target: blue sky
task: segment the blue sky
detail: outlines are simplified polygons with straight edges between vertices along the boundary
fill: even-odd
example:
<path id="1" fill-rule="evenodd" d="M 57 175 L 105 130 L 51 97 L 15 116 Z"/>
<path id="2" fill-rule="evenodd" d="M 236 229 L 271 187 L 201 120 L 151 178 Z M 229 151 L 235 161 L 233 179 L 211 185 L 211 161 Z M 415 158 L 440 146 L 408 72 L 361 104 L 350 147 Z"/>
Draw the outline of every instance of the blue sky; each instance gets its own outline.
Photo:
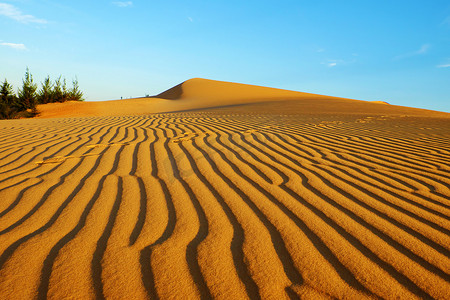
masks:
<path id="1" fill-rule="evenodd" d="M 54 78 L 61 74 L 69 80 L 76 76 L 88 100 L 105 100 L 156 94 L 189 78 L 198 77 L 260 85 L 365 100 L 381 100 L 395 104 L 450 112 L 450 0 L 421 1 L 349 0 L 332 1 L 272 0 L 205 0 L 177 1 L 171 0 L 135 1 L 0 0 L 0 80 L 7 78 L 17 89 L 28 65 L 36 81 L 42 81 L 47 74 Z"/>

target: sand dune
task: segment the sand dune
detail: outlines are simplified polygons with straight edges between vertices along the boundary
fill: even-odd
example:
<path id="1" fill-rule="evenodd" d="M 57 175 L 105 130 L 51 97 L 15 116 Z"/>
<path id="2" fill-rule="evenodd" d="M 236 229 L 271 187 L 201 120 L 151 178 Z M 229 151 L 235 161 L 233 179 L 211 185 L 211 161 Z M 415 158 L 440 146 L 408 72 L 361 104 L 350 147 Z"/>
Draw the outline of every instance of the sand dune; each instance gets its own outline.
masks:
<path id="1" fill-rule="evenodd" d="M 0 295 L 1 299 L 62 298 L 154 299 L 158 298 L 279 299 L 357 298 L 448 299 L 450 287 L 450 114 L 360 101 L 195 79 L 162 94 L 157 98 L 116 101 L 114 107 L 104 103 L 70 103 L 58 113 L 49 109 L 41 115 L 55 118 L 0 121 Z M 185 112 L 160 113 L 168 108 Z M 60 118 L 72 114 L 77 117 Z"/>
<path id="2" fill-rule="evenodd" d="M 293 91 L 204 79 L 196 78 L 186 81 L 154 97 L 94 102 L 78 102 L 54 103 L 37 106 L 40 113 L 39 118 L 77 117 L 98 116 L 143 115 L 153 113 L 161 113 L 229 107 L 260 104 L 272 102 L 276 105 L 281 101 L 294 102 L 304 107 L 297 107 L 301 112 L 310 114 L 327 112 L 346 113 L 404 114 L 418 116 L 440 116 L 447 117 L 445 113 L 424 110 L 406 107 L 379 105 L 387 103 L 381 101 L 369 102 Z M 282 111 L 289 112 L 289 110 L 281 108 Z"/>

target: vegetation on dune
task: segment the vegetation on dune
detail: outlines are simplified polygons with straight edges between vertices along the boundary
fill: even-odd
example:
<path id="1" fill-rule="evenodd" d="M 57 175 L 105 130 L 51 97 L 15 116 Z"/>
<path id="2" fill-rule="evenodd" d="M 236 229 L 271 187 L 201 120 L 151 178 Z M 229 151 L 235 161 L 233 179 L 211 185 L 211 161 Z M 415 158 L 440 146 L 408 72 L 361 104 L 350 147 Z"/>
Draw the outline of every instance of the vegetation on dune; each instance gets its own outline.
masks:
<path id="1" fill-rule="evenodd" d="M 52 99 L 54 95 L 53 90 L 53 84 L 52 84 L 49 76 L 47 76 L 44 80 L 41 85 L 41 89 L 38 92 L 37 98 L 39 103 L 44 104 L 50 103 L 53 102 L 53 99 Z"/>
<path id="2" fill-rule="evenodd" d="M 83 93 L 79 88 L 79 84 L 77 79 L 72 80 L 72 86 L 70 89 L 66 83 L 66 79 L 60 76 L 53 82 L 51 81 L 50 76 L 47 76 L 41 84 L 40 90 L 38 89 L 38 85 L 34 82 L 33 77 L 28 68 L 27 67 L 22 83 L 22 85 L 18 90 L 17 94 L 15 93 L 12 85 L 5 79 L 0 86 L 0 119 L 7 119 L 27 117 L 32 117 L 38 115 L 39 113 L 36 107 L 39 104 L 44 104 L 56 102 L 77 101 L 84 101 Z"/>
<path id="3" fill-rule="evenodd" d="M 16 106 L 17 98 L 14 93 L 12 85 L 8 83 L 8 82 L 5 78 L 5 80 L 2 84 L 0 90 L 0 118 L 3 119 L 11 118 L 15 115 L 16 111 Z"/>
<path id="4" fill-rule="evenodd" d="M 79 85 L 78 80 L 76 77 L 73 81 L 72 79 L 72 89 L 69 90 L 68 100 L 73 101 L 80 101 L 84 100 L 83 97 L 83 92 L 79 90 Z"/>
<path id="5" fill-rule="evenodd" d="M 24 111 L 28 109 L 32 110 L 34 114 L 36 111 L 37 99 L 36 95 L 37 85 L 33 82 L 33 78 L 29 71 L 28 67 L 26 71 L 22 86 L 18 91 L 18 95 L 16 105 L 20 111 Z"/>

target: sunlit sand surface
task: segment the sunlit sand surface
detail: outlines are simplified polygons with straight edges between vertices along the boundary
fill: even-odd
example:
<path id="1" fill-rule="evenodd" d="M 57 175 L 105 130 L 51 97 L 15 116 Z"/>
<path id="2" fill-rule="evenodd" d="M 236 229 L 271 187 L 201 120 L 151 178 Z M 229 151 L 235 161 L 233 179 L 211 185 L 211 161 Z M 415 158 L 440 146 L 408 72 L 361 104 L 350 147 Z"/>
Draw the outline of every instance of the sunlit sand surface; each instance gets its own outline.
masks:
<path id="1" fill-rule="evenodd" d="M 134 99 L 91 103 L 68 103 L 40 106 L 41 118 L 0 121 L 0 299 L 87 299 L 96 298 L 119 299 L 208 299 L 290 299 L 351 298 L 450 299 L 450 114 L 390 105 L 199 79 L 193 79 L 153 98 Z"/>

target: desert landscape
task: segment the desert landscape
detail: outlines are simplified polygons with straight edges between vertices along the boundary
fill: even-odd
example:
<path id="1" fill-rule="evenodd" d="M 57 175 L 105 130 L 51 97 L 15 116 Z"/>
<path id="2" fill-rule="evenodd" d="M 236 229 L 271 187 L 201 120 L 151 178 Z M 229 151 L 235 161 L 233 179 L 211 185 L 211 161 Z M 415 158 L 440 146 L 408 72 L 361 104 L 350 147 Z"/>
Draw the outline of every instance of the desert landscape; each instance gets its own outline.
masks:
<path id="1" fill-rule="evenodd" d="M 331 298 L 348 299 L 450 299 L 450 113 L 371 102 L 196 78 L 188 80 L 154 97 L 98 102 L 70 102 L 39 105 L 40 116 L 34 119 L 0 120 L 0 299 L 325 299 Z"/>

